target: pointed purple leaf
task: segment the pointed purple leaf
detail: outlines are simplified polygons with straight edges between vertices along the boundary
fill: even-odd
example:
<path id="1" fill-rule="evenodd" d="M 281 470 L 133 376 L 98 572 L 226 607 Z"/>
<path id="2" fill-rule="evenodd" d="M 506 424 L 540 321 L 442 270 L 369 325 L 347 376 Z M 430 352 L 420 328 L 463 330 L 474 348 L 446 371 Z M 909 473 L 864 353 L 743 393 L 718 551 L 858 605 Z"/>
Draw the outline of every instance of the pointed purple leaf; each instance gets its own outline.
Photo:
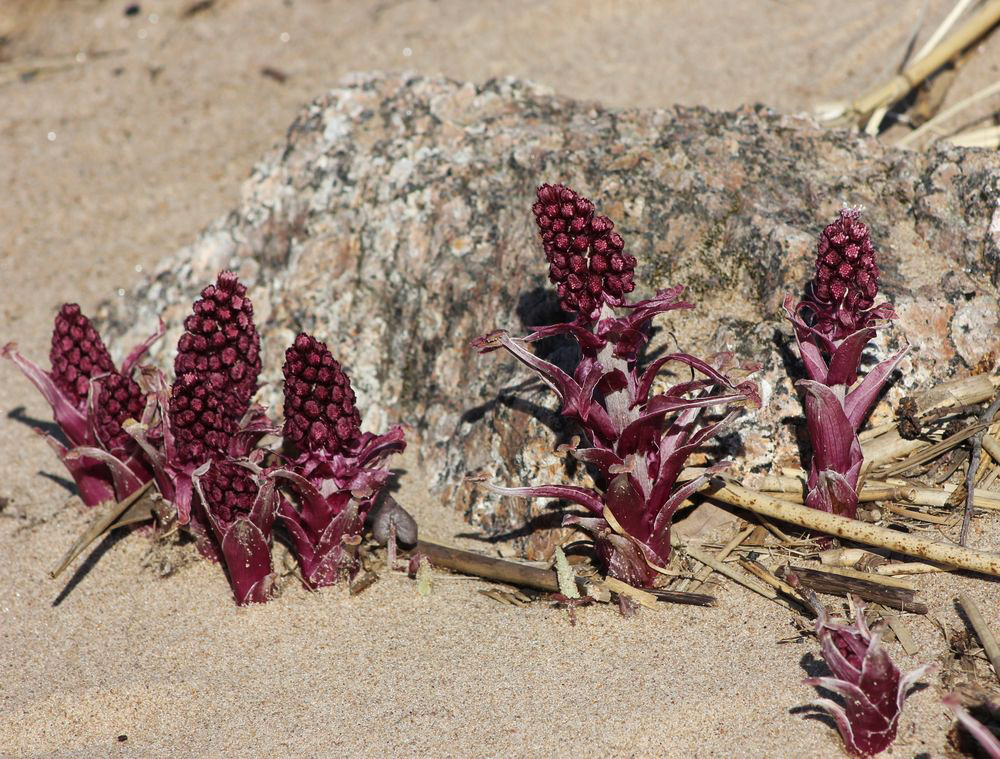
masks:
<path id="1" fill-rule="evenodd" d="M 859 385 L 846 395 L 844 405 L 846 414 L 854 430 L 858 430 L 889 377 L 903 357 L 908 353 L 910 346 L 906 346 L 892 357 L 880 363 L 868 373 Z"/>

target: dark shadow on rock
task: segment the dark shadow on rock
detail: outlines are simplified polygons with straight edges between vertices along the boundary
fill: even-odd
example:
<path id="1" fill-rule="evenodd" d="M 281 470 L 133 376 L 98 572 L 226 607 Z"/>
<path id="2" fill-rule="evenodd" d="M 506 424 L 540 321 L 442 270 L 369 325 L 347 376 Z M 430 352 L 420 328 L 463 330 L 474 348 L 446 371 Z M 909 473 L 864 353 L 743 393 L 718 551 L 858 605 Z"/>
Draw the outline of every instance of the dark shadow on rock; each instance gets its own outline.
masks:
<path id="1" fill-rule="evenodd" d="M 38 470 L 37 474 L 50 480 L 66 490 L 66 491 L 72 495 L 78 495 L 78 491 L 75 483 L 70 479 L 41 470 Z"/>
<path id="2" fill-rule="evenodd" d="M 545 327 L 572 321 L 572 316 L 561 309 L 557 295 L 550 287 L 536 287 L 520 296 L 515 312 L 520 322 L 522 334 L 527 334 L 534 328 Z M 571 375 L 580 358 L 579 348 L 576 340 L 567 335 L 556 335 L 533 343 L 533 352 L 540 358 L 557 366 Z"/>
<path id="3" fill-rule="evenodd" d="M 38 419 L 28 416 L 24 406 L 18 406 L 7 412 L 7 418 L 25 425 L 33 429 L 39 429 L 48 434 L 52 435 L 65 445 L 68 443 L 62 433 L 61 429 L 53 422 Z"/>
<path id="4" fill-rule="evenodd" d="M 106 534 L 102 540 L 77 569 L 52 603 L 52 607 L 58 607 L 89 573 L 105 553 L 132 531 L 127 527 L 123 527 Z"/>
<path id="5" fill-rule="evenodd" d="M 785 372 L 794 383 L 803 379 L 808 379 L 804 366 L 799 357 L 792 348 L 792 344 L 795 342 L 794 337 L 786 335 L 779 329 L 775 329 L 772 340 L 782 362 Z"/>
<path id="6" fill-rule="evenodd" d="M 562 521 L 567 514 L 574 514 L 578 516 L 588 516 L 585 514 L 567 509 L 563 501 L 552 501 L 547 506 L 548 512 L 534 516 L 522 525 L 514 529 L 489 535 L 478 532 L 468 532 L 456 533 L 456 537 L 465 538 L 491 544 L 503 543 L 527 537 L 538 531 L 562 528 Z"/>

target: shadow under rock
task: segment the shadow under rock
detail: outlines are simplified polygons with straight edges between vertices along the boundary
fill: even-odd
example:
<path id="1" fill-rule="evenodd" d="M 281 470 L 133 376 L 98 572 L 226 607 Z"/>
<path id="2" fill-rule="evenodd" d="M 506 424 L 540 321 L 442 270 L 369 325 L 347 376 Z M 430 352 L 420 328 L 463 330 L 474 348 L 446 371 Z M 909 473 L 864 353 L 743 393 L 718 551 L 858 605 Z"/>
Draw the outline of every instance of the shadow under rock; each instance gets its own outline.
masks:
<path id="1" fill-rule="evenodd" d="M 52 603 L 52 607 L 58 607 L 82 581 L 104 555 L 115 545 L 133 531 L 128 527 L 122 527 L 107 534 L 94 550 L 90 553 L 81 565 L 76 569 L 74 573 Z"/>

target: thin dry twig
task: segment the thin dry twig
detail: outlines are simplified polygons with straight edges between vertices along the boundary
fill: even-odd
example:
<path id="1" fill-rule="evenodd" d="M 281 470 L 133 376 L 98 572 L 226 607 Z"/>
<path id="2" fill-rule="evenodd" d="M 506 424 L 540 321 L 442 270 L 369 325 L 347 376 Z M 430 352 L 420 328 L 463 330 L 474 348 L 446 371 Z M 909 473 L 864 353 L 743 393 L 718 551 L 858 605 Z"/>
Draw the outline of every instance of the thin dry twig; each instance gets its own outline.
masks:
<path id="1" fill-rule="evenodd" d="M 915 61 L 887 82 L 862 95 L 850 105 L 850 110 L 860 118 L 865 119 L 880 106 L 893 104 L 905 96 L 938 69 L 992 28 L 1000 19 L 1000 0 L 988 0 L 962 25 L 927 54 Z"/>
<path id="2" fill-rule="evenodd" d="M 754 525 L 749 525 L 743 530 L 738 532 L 716 555 L 717 560 L 722 561 L 748 537 L 755 529 Z M 695 590 L 709 578 L 713 570 L 711 566 L 704 564 L 695 576 L 690 582 L 685 581 L 679 590 Z"/>
<path id="3" fill-rule="evenodd" d="M 979 418 L 980 425 L 984 425 L 983 430 L 972 437 L 971 444 L 971 450 L 966 479 L 966 494 L 965 509 L 959 541 L 960 546 L 966 546 L 974 506 L 975 478 L 981 453 L 983 436 L 1000 408 L 1000 395 L 998 393 L 987 409 Z"/>
<path id="4" fill-rule="evenodd" d="M 962 593 L 958 599 L 960 604 L 982 645 L 993 667 L 995 675 L 1000 679 L 1000 646 L 977 605 L 969 595 Z"/>
<path id="5" fill-rule="evenodd" d="M 63 557 L 57 567 L 50 572 L 50 578 L 54 579 L 84 550 L 95 540 L 114 526 L 123 514 L 144 496 L 153 484 L 152 479 L 126 498 L 119 502 L 111 504 L 103 514 L 93 521 L 89 527 L 80 535 Z"/>

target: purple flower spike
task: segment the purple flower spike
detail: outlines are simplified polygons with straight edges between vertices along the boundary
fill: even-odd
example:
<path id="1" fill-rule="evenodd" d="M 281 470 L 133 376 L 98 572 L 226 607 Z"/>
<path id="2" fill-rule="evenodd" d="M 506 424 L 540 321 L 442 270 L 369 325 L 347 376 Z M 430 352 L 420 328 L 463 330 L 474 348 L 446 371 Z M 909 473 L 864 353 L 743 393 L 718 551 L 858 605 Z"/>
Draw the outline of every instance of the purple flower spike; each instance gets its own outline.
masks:
<path id="1" fill-rule="evenodd" d="M 244 287 L 232 272 L 221 272 L 215 285 L 205 287 L 185 323 L 185 333 L 180 337 L 175 367 L 178 376 L 171 389 L 161 371 L 151 370 L 143 378 L 159 409 L 159 425 L 128 425 L 125 430 L 140 444 L 152 466 L 160 494 L 173 507 L 178 523 L 194 536 L 201 553 L 212 560 L 229 559 L 223 540 L 231 524 L 228 513 L 250 514 L 256 512 L 244 503 L 249 475 L 232 481 L 240 483 L 242 490 L 214 487 L 205 492 L 224 493 L 210 503 L 196 497 L 195 477 L 210 471 L 209 484 L 218 483 L 223 474 L 234 477 L 236 462 L 251 456 L 257 464 L 262 453 L 253 450 L 263 435 L 276 431 L 259 406 L 251 405 L 260 370 L 259 339 L 252 317 L 253 310 Z M 270 493 L 262 503 L 276 509 L 273 484 L 264 489 L 265 474 L 257 472 L 251 501 L 260 493 Z M 252 522 L 270 545 L 270 521 L 262 517 Z M 233 581 L 237 600 L 249 598 Z M 236 534 L 242 535 L 248 528 L 241 526 Z"/>
<path id="2" fill-rule="evenodd" d="M 860 220 L 860 211 L 845 208 L 836 221 L 825 229 L 819 241 L 815 276 L 806 299 L 796 304 L 790 295 L 785 296 L 784 309 L 793 326 L 801 357 L 809 379 L 797 383 L 805 392 L 805 411 L 814 453 L 809 472 L 807 506 L 853 518 L 857 510 L 856 488 L 863 458 L 857 435 L 864 420 L 892 372 L 908 351 L 907 347 L 880 363 L 858 382 L 863 351 L 881 327 L 896 316 L 889 303 L 873 304 L 878 291 L 879 273 L 868 229 Z"/>
<path id="3" fill-rule="evenodd" d="M 284 434 L 286 441 L 295 445 L 300 454 L 286 468 L 274 470 L 272 476 L 285 478 L 296 495 L 298 508 L 282 498 L 278 514 L 291 535 L 307 586 L 314 588 L 335 583 L 343 574 L 352 575 L 359 569 L 355 553 L 366 517 L 380 491 L 390 477 L 390 471 L 381 465 L 386 456 L 406 448 L 402 428 L 397 426 L 381 437 L 360 431 L 361 416 L 355 406 L 355 397 L 348 378 L 325 344 L 306 334 L 300 334 L 287 350 L 284 368 L 285 419 Z"/>
<path id="4" fill-rule="evenodd" d="M 614 223 L 606 216 L 594 217 L 594 204 L 564 185 L 545 185 L 537 189 L 537 200 L 532 209 L 538 226 L 549 267 L 550 280 L 556 288 L 565 311 L 578 313 L 581 320 L 591 321 L 602 304 L 621 305 L 625 295 L 634 290 L 633 274 L 637 262 L 634 257 L 625 253 L 623 239 L 614 229 Z"/>
<path id="5" fill-rule="evenodd" d="M 214 285 L 205 288 L 193 306 L 193 312 L 185 321 L 185 332 L 180 338 L 174 367 L 176 380 L 170 401 L 170 413 L 179 455 L 188 462 L 202 462 L 212 452 L 221 453 L 250 406 L 261 370 L 260 341 L 253 320 L 253 308 L 246 291 L 233 272 L 222 272 Z"/>
<path id="6" fill-rule="evenodd" d="M 816 632 L 820 642 L 822 654 L 833 676 L 805 679 L 805 684 L 830 690 L 844 697 L 844 706 L 829 699 L 820 699 L 812 702 L 825 710 L 834 718 L 847 751 L 854 756 L 866 759 L 885 750 L 895 739 L 901 709 L 910 689 L 918 680 L 932 669 L 932 665 L 923 665 L 903 676 L 880 644 L 881 628 L 869 630 L 863 615 L 864 605 L 858 598 L 851 597 L 855 620 L 851 625 L 830 619 L 823 604 L 810 592 L 810 602 L 817 614 Z"/>
<path id="7" fill-rule="evenodd" d="M 51 371 L 46 371 L 20 354 L 13 343 L 4 346 L 0 354 L 13 362 L 38 389 L 52 408 L 54 419 L 71 447 L 48 435 L 44 436 L 75 481 L 82 501 L 88 506 L 123 499 L 144 485 L 153 475 L 139 448 L 123 430 L 122 425 L 127 420 L 149 420 L 154 409 L 131 375 L 134 365 L 163 333 L 162 323 L 158 332 L 132 351 L 118 372 L 107 349 L 91 323 L 76 304 L 64 304 L 56 316 L 50 350 Z"/>
<path id="8" fill-rule="evenodd" d="M 578 314 L 574 322 L 537 328 L 525 338 L 515 339 L 501 329 L 475 339 L 470 346 L 482 354 L 503 348 L 535 372 L 560 397 L 562 414 L 579 426 L 588 439 L 588 446 L 569 453 L 592 468 L 599 487 L 595 489 L 561 485 L 515 488 L 484 484 L 501 495 L 563 499 L 579 504 L 591 513 L 586 517 L 568 516 L 563 523 L 581 527 L 593 536 L 599 554 L 611 575 L 633 585 L 652 586 L 670 558 L 670 528 L 674 513 L 721 465 L 710 468 L 702 477 L 677 485 L 685 459 L 734 419 L 735 412 L 705 420 L 706 408 L 761 404 L 754 382 L 735 382 L 725 373 L 730 369 L 750 372 L 757 367 L 739 366 L 725 353 L 708 362 L 682 352 L 663 356 L 640 371 L 638 355 L 647 338 L 651 318 L 661 313 L 693 306 L 680 300 L 682 286 L 660 291 L 649 299 L 630 304 L 624 296 L 633 290 L 634 257 L 623 254 L 624 244 L 607 217 L 595 217 L 593 203 L 563 185 L 542 185 L 533 208 L 549 266 L 550 279 L 556 286 L 564 309 Z M 560 333 L 578 341 L 583 357 L 572 375 L 530 352 L 529 343 Z M 691 377 L 660 395 L 650 395 L 656 376 L 670 363 Z M 614 308 L 625 309 L 625 315 L 615 315 Z"/>

